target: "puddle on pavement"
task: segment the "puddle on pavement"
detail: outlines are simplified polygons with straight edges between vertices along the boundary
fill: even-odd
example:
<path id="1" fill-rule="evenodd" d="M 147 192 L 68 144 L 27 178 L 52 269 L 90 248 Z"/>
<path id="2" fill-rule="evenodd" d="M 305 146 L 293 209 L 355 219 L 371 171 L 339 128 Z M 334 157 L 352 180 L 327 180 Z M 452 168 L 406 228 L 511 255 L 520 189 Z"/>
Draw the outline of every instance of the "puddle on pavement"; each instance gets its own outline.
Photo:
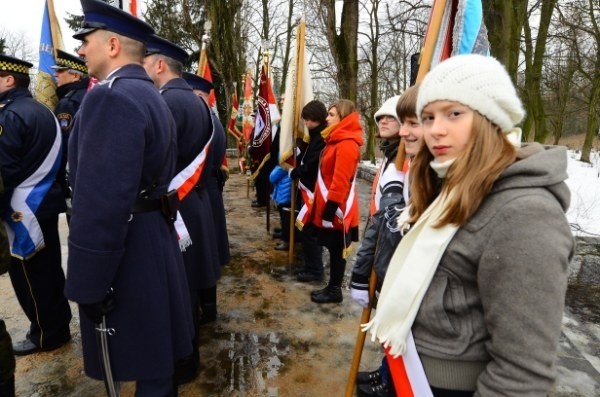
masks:
<path id="1" fill-rule="evenodd" d="M 279 396 L 278 376 L 285 370 L 286 359 L 290 351 L 290 343 L 282 339 L 275 331 L 262 335 L 252 332 L 246 333 L 226 332 L 216 329 L 208 330 L 201 338 L 201 344 L 209 342 L 218 353 L 215 357 L 201 357 L 203 378 L 211 380 L 204 383 L 202 388 L 212 395 L 216 395 L 225 391 L 231 393 L 236 392 L 243 396 L 249 392 L 261 392 L 270 397 L 275 397 Z"/>

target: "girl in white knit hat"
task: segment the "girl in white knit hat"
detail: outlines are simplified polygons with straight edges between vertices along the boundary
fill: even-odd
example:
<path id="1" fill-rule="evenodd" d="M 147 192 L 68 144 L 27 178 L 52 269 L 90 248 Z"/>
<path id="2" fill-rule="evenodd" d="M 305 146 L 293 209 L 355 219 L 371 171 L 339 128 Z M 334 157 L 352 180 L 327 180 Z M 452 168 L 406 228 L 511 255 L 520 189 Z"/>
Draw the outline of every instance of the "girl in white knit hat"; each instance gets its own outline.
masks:
<path id="1" fill-rule="evenodd" d="M 364 327 L 388 348 L 388 356 L 397 358 L 410 349 L 412 337 L 433 396 L 546 396 L 553 384 L 567 279 L 567 266 L 573 254 L 574 242 L 565 214 L 571 195 L 565 183 L 567 159 L 565 148 L 546 149 L 537 143 L 518 148 L 520 131 L 514 128 L 523 118 L 524 110 L 506 70 L 495 58 L 476 55 L 460 55 L 440 63 L 422 81 L 417 102 L 417 113 L 422 120 L 425 144 L 411 165 L 411 197 L 409 208 L 399 220 L 406 233 L 391 260 L 382 289 L 376 317 Z"/>

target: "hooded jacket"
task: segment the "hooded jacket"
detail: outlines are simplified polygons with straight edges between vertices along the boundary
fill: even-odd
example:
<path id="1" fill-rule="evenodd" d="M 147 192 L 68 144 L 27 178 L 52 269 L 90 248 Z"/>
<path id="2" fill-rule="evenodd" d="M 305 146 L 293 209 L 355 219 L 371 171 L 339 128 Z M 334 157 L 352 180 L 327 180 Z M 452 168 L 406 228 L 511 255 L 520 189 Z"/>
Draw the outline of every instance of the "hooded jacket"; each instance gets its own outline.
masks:
<path id="1" fill-rule="evenodd" d="M 334 229 L 347 233 L 351 228 L 358 227 L 359 219 L 358 198 L 354 182 L 360 158 L 360 147 L 363 143 L 363 132 L 358 113 L 353 112 L 338 123 L 323 130 L 322 135 L 326 144 L 320 159 L 319 174 L 315 187 L 314 201 L 309 207 L 309 222 L 319 228 L 323 228 L 323 220 L 333 221 Z M 338 215 L 345 214 L 343 218 Z"/>
<path id="2" fill-rule="evenodd" d="M 475 396 L 546 396 L 553 383 L 556 373 L 555 367 L 567 282 L 567 267 L 574 253 L 574 240 L 565 215 L 570 199 L 570 191 L 565 183 L 567 160 L 565 148 L 544 149 L 540 144 L 531 144 L 519 150 L 517 160 L 502 173 L 475 214 L 461 226 L 446 249 L 424 298 L 412 329 L 417 348 L 430 384 L 440 388 L 458 390 L 475 390 Z"/>

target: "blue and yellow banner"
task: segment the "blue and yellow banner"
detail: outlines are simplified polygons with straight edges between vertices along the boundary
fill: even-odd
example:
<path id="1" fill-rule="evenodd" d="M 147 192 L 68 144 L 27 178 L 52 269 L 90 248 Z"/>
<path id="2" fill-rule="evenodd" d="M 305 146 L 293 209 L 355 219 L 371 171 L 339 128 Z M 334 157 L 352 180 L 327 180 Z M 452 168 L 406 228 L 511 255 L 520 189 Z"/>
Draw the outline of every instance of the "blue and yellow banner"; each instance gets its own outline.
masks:
<path id="1" fill-rule="evenodd" d="M 56 106 L 58 99 L 56 92 L 56 85 L 51 66 L 55 65 L 55 57 L 57 49 L 63 49 L 62 35 L 54 9 L 53 0 L 46 0 L 42 24 L 39 52 L 39 61 L 38 74 L 36 83 L 35 96 L 37 100 L 53 110 Z"/>

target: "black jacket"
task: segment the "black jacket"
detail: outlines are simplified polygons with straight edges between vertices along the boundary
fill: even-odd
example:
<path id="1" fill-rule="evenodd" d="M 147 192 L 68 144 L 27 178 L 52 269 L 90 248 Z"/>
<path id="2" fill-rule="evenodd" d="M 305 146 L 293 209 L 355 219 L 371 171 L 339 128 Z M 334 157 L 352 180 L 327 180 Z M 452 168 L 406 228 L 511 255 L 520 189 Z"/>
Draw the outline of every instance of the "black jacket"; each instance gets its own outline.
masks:
<path id="1" fill-rule="evenodd" d="M 306 149 L 300 158 L 300 165 L 291 172 L 291 177 L 295 179 L 299 179 L 302 184 L 313 191 L 316 183 L 319 166 L 320 155 L 325 146 L 325 143 L 320 133 L 328 126 L 324 123 L 310 130 L 309 129 L 310 141 Z"/>

